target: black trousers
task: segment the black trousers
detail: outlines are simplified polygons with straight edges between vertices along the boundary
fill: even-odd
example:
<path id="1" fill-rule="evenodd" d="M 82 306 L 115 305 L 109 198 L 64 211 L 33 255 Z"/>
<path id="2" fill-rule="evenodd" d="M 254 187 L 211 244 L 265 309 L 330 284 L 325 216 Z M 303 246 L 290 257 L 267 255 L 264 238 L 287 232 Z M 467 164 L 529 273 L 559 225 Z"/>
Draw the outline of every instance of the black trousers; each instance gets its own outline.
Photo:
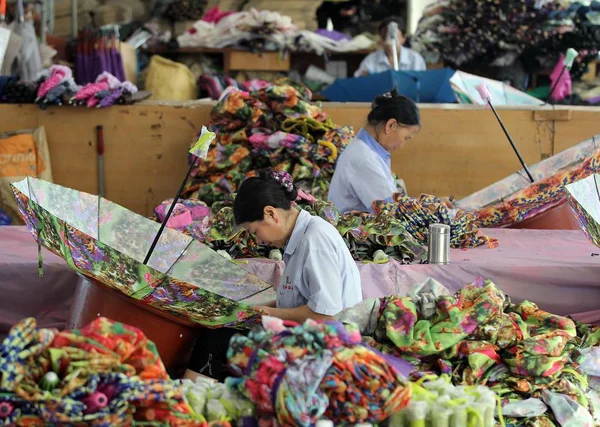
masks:
<path id="1" fill-rule="evenodd" d="M 213 329 L 203 328 L 200 335 L 196 341 L 192 354 L 188 368 L 196 372 L 215 379 L 222 382 L 231 374 L 227 366 L 227 353 L 230 339 L 236 334 L 247 335 L 249 331 L 225 328 Z"/>

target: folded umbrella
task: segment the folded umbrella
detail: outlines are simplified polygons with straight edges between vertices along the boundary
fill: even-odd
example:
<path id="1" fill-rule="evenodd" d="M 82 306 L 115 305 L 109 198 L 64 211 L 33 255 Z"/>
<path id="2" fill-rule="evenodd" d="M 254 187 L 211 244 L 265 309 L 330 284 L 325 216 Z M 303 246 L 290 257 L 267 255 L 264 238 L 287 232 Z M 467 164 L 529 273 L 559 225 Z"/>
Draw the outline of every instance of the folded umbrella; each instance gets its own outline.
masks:
<path id="1" fill-rule="evenodd" d="M 18 0 L 18 9 L 19 13 L 17 21 L 11 24 L 12 31 L 23 39 L 21 47 L 14 66 L 15 75 L 18 75 L 21 79 L 31 81 L 35 80 L 42 69 L 41 55 L 36 33 L 33 22 L 25 20 L 23 8 L 23 0 Z"/>
<path id="2" fill-rule="evenodd" d="M 321 93 L 331 101 L 338 102 L 370 102 L 377 96 L 396 88 L 399 93 L 417 102 L 430 103 L 455 103 L 455 98 L 450 83 L 450 78 L 454 72 L 450 69 L 445 68 L 423 71 L 395 71 L 391 70 L 376 74 L 356 78 L 344 79 L 339 79 Z"/>

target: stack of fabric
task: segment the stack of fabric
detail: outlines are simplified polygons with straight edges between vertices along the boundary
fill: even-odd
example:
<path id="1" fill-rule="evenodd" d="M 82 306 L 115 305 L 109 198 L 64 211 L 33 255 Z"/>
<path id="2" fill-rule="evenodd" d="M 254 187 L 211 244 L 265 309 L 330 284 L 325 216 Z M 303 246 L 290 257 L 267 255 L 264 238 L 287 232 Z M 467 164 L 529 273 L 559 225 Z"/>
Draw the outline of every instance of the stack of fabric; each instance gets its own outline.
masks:
<path id="1" fill-rule="evenodd" d="M 588 389 L 588 377 L 578 366 L 587 364 L 599 369 L 597 360 L 585 356 L 600 345 L 600 328 L 577 324 L 570 319 L 545 312 L 529 301 L 514 305 L 490 280 L 478 279 L 451 296 L 438 287 L 424 287 L 411 297 L 392 296 L 379 299 L 369 299 L 339 315 L 339 320 L 355 322 L 360 325 L 361 333 L 368 336 L 365 341 L 384 353 L 400 355 L 413 361 L 418 368 L 412 379 L 432 373 L 449 375 L 455 385 L 468 385 L 485 384 L 501 397 L 507 415 L 529 417 L 525 425 L 522 421 L 508 420 L 513 425 L 544 426 L 566 425 L 567 420 L 578 426 L 590 425 L 591 415 L 599 401 L 596 393 Z M 533 410 L 537 405 L 528 398 L 540 399 L 545 402 L 541 411 Z"/>
<path id="2" fill-rule="evenodd" d="M 302 325 L 297 325 L 289 328 L 279 319 L 263 316 L 263 327 L 258 327 L 251 331 L 248 337 L 237 335 L 231 339 L 228 354 L 229 364 L 238 378 L 227 378 L 228 386 L 248 398 L 256 405 L 257 415 L 267 422 L 275 418 L 279 426 L 310 426 L 322 418 L 330 419 L 336 425 L 349 425 L 365 422 L 377 423 L 386 420 L 389 416 L 405 407 L 409 403 L 411 389 L 403 377 L 413 370 L 410 364 L 398 358 L 387 357 L 362 343 L 360 334 L 354 326 L 343 327 L 341 323 L 332 321 L 324 323 L 308 320 Z"/>
<path id="3" fill-rule="evenodd" d="M 296 30 L 290 17 L 281 15 L 277 12 L 265 11 L 250 10 L 226 15 L 220 15 L 216 19 L 213 14 L 194 23 L 194 25 L 183 34 L 177 37 L 177 42 L 180 47 L 196 47 L 219 48 L 234 46 L 244 46 L 252 49 L 267 50 L 281 50 L 287 45 L 287 39 L 293 35 Z"/>
<path id="4" fill-rule="evenodd" d="M 286 49 L 314 52 L 321 55 L 326 52 L 346 52 L 373 48 L 374 41 L 363 35 L 359 35 L 351 39 L 335 32 L 299 30 L 292 22 L 292 18 L 267 10 L 258 11 L 251 7 L 248 11 L 225 13 L 216 8 L 210 10 L 206 15 L 183 34 L 177 37 L 177 42 L 180 47 L 197 47 L 213 48 L 236 47 L 247 47 L 253 50 L 267 50 L 280 51 Z"/>
<path id="5" fill-rule="evenodd" d="M 440 0 L 429 6 L 424 13 L 424 16 L 411 40 L 411 45 L 414 49 L 427 56 L 432 54 L 455 66 L 472 65 L 480 65 L 507 66 L 512 64 L 516 58 L 522 56 L 530 60 L 535 57 L 545 64 L 548 56 L 552 58 L 551 63 L 555 62 L 559 54 L 571 47 L 579 51 L 580 55 L 571 73 L 576 76 L 583 73 L 589 61 L 597 57 L 600 38 L 598 14 L 600 3 L 594 0 L 588 7 L 581 3 L 550 0 L 544 1 L 508 0 L 503 1 L 471 0 Z"/>
<path id="6" fill-rule="evenodd" d="M 202 200 L 210 206 L 215 202 L 224 200 L 230 194 L 234 192 L 251 171 L 270 167 L 277 170 L 284 170 L 292 174 L 295 180 L 317 195 L 323 196 L 333 173 L 337 158 L 353 137 L 352 128 L 335 126 L 318 105 L 310 102 L 312 94 L 305 86 L 286 79 L 281 79 L 263 89 L 250 93 L 233 88 L 227 90 L 213 110 L 209 129 L 217 134 L 217 142 L 209 151 L 207 160 L 202 162 L 193 172 L 184 193 L 184 197 Z"/>
<path id="7" fill-rule="evenodd" d="M 201 426 L 200 422 L 193 418 L 190 408 L 183 400 L 180 385 L 169 378 L 153 343 L 149 341 L 139 329 L 99 317 L 81 330 L 69 330 L 61 332 L 49 329 L 37 329 L 34 318 L 26 319 L 15 325 L 0 346 L 0 424 L 18 426 L 65 425 L 75 426 L 142 425 Z"/>

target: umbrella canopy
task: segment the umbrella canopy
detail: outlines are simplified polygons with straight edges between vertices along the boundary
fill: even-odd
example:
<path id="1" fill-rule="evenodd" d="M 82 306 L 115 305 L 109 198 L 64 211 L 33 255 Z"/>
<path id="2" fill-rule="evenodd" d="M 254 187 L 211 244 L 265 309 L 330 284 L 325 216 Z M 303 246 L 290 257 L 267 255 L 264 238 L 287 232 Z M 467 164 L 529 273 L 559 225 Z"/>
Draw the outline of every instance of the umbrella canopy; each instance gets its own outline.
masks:
<path id="1" fill-rule="evenodd" d="M 358 78 L 340 79 L 323 91 L 323 95 L 331 101 L 338 102 L 371 102 L 377 96 L 396 88 L 399 93 L 417 102 L 428 103 L 455 103 L 455 98 L 450 83 L 450 78 L 453 74 L 453 70 L 446 68 L 423 71 L 395 71 L 391 70 Z"/>
<path id="2" fill-rule="evenodd" d="M 532 185 L 523 169 L 455 203 L 457 207 L 464 209 L 478 212 L 478 225 L 482 227 L 495 227 L 508 226 L 525 220 L 535 216 L 563 202 L 566 196 L 564 186 L 600 171 L 600 135 L 553 156 L 529 168 L 535 180 Z"/>
<path id="3" fill-rule="evenodd" d="M 450 79 L 450 84 L 460 104 L 472 104 L 485 105 L 488 103 L 480 97 L 476 87 L 481 84 L 485 84 L 490 92 L 495 106 L 496 105 L 543 105 L 544 102 L 536 98 L 516 89 L 509 85 L 503 82 L 474 75 L 460 71 L 456 71 Z"/>
<path id="4" fill-rule="evenodd" d="M 580 226 L 589 240 L 598 247 L 600 247 L 600 176 L 596 173 L 581 180 L 565 186 L 569 203 L 576 216 Z"/>
<path id="5" fill-rule="evenodd" d="M 143 261 L 161 225 L 103 198 L 29 177 L 12 185 L 19 209 L 30 231 L 38 243 L 65 259 L 71 267 L 130 297 L 172 314 L 179 315 L 206 327 L 238 326 L 253 320 L 258 313 L 252 306 L 274 300 L 276 296 L 271 286 L 192 238 L 172 229 L 164 230 L 146 266 Z"/>

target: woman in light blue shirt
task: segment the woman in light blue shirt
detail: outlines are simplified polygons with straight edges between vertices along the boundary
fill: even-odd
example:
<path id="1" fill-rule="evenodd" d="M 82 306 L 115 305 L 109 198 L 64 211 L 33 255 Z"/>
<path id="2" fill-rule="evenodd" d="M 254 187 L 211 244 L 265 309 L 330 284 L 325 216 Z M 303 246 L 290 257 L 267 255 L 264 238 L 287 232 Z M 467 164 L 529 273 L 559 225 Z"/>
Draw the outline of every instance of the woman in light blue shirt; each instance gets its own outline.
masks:
<path id="1" fill-rule="evenodd" d="M 240 187 L 234 203 L 234 216 L 237 223 L 256 236 L 258 240 L 274 247 L 284 248 L 285 271 L 277 290 L 277 307 L 260 307 L 265 313 L 286 320 L 292 320 L 300 323 L 309 318 L 316 319 L 330 319 L 346 308 L 351 307 L 362 301 L 362 293 L 359 271 L 344 241 L 338 231 L 328 222 L 305 211 L 297 209 L 294 203 L 298 194 L 290 175 L 285 172 L 270 171 L 259 177 L 247 179 Z"/>
<path id="2" fill-rule="evenodd" d="M 367 125 L 359 131 L 354 139 L 339 157 L 329 191 L 328 198 L 343 213 L 351 211 L 372 212 L 372 202 L 376 200 L 389 200 L 394 193 L 398 192 L 398 185 L 392 173 L 391 166 L 391 153 L 403 146 L 420 131 L 421 126 L 419 109 L 414 102 L 394 91 L 377 97 L 372 104 Z"/>
<path id="3" fill-rule="evenodd" d="M 400 17 L 388 17 L 378 25 L 378 33 L 380 37 L 380 48 L 366 56 L 353 76 L 358 77 L 373 74 L 381 73 L 393 69 L 393 49 L 388 38 L 388 30 L 390 22 L 395 22 L 398 26 L 397 42 L 398 62 L 398 69 L 402 71 L 426 71 L 426 63 L 423 57 L 417 52 L 404 46 L 406 30 L 405 22 Z"/>

